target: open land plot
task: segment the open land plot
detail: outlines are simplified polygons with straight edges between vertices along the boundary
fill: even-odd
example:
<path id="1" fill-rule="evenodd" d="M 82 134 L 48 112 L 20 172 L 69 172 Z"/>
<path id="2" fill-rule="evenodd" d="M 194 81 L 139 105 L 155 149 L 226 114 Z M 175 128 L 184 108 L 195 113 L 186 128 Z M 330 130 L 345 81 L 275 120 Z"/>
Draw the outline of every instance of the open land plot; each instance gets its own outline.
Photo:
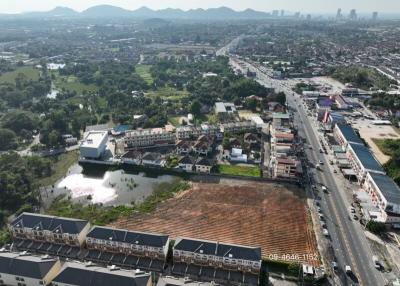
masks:
<path id="1" fill-rule="evenodd" d="M 149 97 L 152 98 L 159 97 L 164 100 L 174 101 L 178 101 L 188 96 L 189 94 L 190 93 L 185 90 L 178 90 L 174 88 L 168 87 L 162 87 L 164 88 L 160 88 L 155 91 L 151 91 L 145 94 Z"/>
<path id="2" fill-rule="evenodd" d="M 159 204 L 155 211 L 147 214 L 136 214 L 128 218 L 121 219 L 111 225 L 115 227 L 139 231 L 162 233 L 169 234 L 172 240 L 179 236 L 211 240 L 229 243 L 261 247 L 263 257 L 268 258 L 274 257 L 295 262 L 303 262 L 316 266 L 320 264 L 316 241 L 311 220 L 305 201 L 304 190 L 294 186 L 289 186 L 273 183 L 263 183 L 232 180 L 224 180 L 224 183 L 215 184 L 195 183 L 189 190 L 178 193 L 175 197 Z"/>
<path id="3" fill-rule="evenodd" d="M 359 132 L 361 137 L 367 142 L 370 147 L 372 152 L 378 161 L 383 164 L 390 160 L 390 156 L 384 153 L 374 141 L 374 139 L 400 139 L 400 135 L 397 132 L 392 126 L 388 125 L 374 125 L 368 120 L 357 120 L 353 125 Z"/>
<path id="4" fill-rule="evenodd" d="M 146 83 L 150 85 L 153 84 L 153 79 L 150 72 L 151 65 L 143 65 L 139 64 L 135 66 L 135 70 L 138 75 L 144 79 Z"/>
<path id="5" fill-rule="evenodd" d="M 27 80 L 33 80 L 35 81 L 39 79 L 40 71 L 31 66 L 23 66 L 25 67 L 20 67 L 13 71 L 4 73 L 0 77 L 0 83 L 15 83 L 15 80 L 19 73 L 24 74 Z"/>
<path id="6" fill-rule="evenodd" d="M 97 92 L 99 87 L 94 84 L 85 84 L 81 82 L 80 82 L 78 78 L 74 76 L 62 76 L 57 72 L 59 71 L 56 71 L 52 73 L 55 77 L 55 81 L 54 79 L 53 83 L 56 89 L 61 90 L 74 91 L 78 94 L 82 94 L 84 91 L 89 92 Z"/>
<path id="7" fill-rule="evenodd" d="M 259 177 L 261 176 L 261 171 L 259 167 L 257 166 L 252 166 L 232 165 L 226 165 L 220 164 L 222 165 L 218 165 L 218 172 L 222 174 L 238 176 Z"/>

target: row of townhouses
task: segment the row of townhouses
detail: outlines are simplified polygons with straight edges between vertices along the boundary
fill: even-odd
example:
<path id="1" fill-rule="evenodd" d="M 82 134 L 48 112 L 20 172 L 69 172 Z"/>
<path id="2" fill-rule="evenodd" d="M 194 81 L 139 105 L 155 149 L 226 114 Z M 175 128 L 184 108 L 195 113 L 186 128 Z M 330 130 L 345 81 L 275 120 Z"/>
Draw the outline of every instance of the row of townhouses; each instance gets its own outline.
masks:
<path id="1" fill-rule="evenodd" d="M 251 132 L 257 130 L 257 125 L 252 121 L 241 121 L 237 122 L 222 123 L 218 126 L 207 124 L 203 124 L 199 126 L 183 126 L 179 127 L 174 130 L 171 128 L 158 128 L 138 130 L 127 131 L 124 138 L 124 144 L 126 149 L 135 149 L 147 147 L 161 146 L 174 145 L 176 140 L 192 139 L 197 138 L 203 135 L 213 138 L 219 139 L 223 139 L 223 133 L 232 133 L 230 134 L 238 133 Z"/>
<path id="2" fill-rule="evenodd" d="M 61 261 L 58 257 L 42 256 L 32 255 L 26 252 L 19 253 L 17 252 L 12 252 L 2 249 L 0 252 L 0 285 L 19 286 L 38 286 L 42 285 L 63 286 L 108 286 L 112 285 L 129 286 L 151 286 L 153 285 L 150 273 L 146 273 L 141 271 L 133 271 L 123 270 L 117 267 L 103 267 L 88 263 Z"/>
<path id="3" fill-rule="evenodd" d="M 352 173 L 357 179 L 358 183 L 362 186 L 369 195 L 374 205 L 379 211 L 379 215 L 370 215 L 370 217 L 382 222 L 396 224 L 400 224 L 400 188 L 385 172 L 383 168 L 350 125 L 344 124 L 336 124 L 333 130 L 333 134 L 336 140 L 340 145 L 345 153 L 348 165 L 351 169 Z"/>
<path id="4" fill-rule="evenodd" d="M 273 113 L 273 120 L 270 126 L 270 162 L 269 166 L 273 177 L 290 178 L 296 178 L 300 176 L 302 172 L 301 163 L 295 155 L 295 137 L 293 131 L 291 119 L 289 113 Z"/>
<path id="5" fill-rule="evenodd" d="M 13 241 L 12 249 L 16 251 L 22 251 L 46 255 L 45 258 L 58 257 L 62 259 L 90 262 L 105 266 L 109 266 L 114 269 L 119 267 L 125 269 L 139 269 L 163 274 L 168 265 L 167 258 L 170 245 L 170 239 L 168 235 L 131 231 L 106 227 L 90 226 L 89 222 L 84 220 L 57 217 L 30 213 L 22 213 L 10 225 Z M 261 264 L 261 249 L 257 247 L 249 247 L 189 238 L 177 237 L 172 250 L 172 254 L 174 274 L 183 277 L 190 277 L 195 280 L 202 281 L 213 281 L 223 284 L 257 285 Z M 41 284 L 25 284 L 28 285 L 48 285 L 48 279 Z M 66 283 L 57 285 L 82 285 L 80 284 Z"/>

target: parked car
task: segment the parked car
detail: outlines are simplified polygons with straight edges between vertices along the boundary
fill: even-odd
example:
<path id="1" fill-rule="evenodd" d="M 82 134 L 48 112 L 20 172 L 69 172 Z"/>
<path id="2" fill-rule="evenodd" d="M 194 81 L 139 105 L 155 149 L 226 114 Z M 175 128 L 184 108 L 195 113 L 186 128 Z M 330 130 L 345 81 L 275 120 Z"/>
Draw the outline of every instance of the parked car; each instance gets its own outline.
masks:
<path id="1" fill-rule="evenodd" d="M 324 228 L 322 232 L 325 237 L 329 237 L 329 233 L 327 229 Z"/>
<path id="2" fill-rule="evenodd" d="M 352 271 L 350 266 L 348 264 L 347 266 L 346 264 L 345 269 L 346 274 L 350 275 L 351 273 L 352 275 Z"/>
<path id="3" fill-rule="evenodd" d="M 338 270 L 338 266 L 337 262 L 333 261 L 332 262 L 332 267 L 334 271 Z"/>

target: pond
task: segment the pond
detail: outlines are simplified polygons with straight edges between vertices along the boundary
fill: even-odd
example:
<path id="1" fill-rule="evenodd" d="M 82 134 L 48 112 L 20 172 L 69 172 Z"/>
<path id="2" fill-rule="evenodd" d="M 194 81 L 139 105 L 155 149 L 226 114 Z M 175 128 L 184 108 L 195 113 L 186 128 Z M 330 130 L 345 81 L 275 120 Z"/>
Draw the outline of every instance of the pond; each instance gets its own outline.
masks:
<path id="1" fill-rule="evenodd" d="M 100 203 L 106 206 L 113 205 L 128 205 L 133 202 L 138 203 L 143 202 L 144 199 L 151 195 L 156 185 L 163 182 L 172 182 L 176 177 L 168 175 L 162 175 L 155 177 L 151 177 L 147 176 L 143 173 L 136 174 L 127 172 L 121 169 L 113 171 L 103 171 L 93 167 L 93 169 L 83 169 L 81 165 L 76 164 L 70 168 L 66 176 L 54 185 L 54 188 L 49 188 L 42 191 L 42 198 L 46 201 L 50 202 L 54 198 L 60 195 L 65 195 L 71 198 L 72 201 L 85 204 L 94 203 Z"/>

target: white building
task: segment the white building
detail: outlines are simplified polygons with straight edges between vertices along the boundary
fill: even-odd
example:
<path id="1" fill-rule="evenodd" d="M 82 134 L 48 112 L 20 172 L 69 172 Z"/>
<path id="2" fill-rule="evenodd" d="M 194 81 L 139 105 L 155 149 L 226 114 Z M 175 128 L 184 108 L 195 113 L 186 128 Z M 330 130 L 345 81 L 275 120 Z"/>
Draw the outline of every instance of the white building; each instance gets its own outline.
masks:
<path id="1" fill-rule="evenodd" d="M 232 148 L 230 155 L 230 160 L 231 162 L 242 163 L 247 163 L 247 161 L 248 159 L 246 154 L 243 154 L 243 150 L 238 148 Z"/>
<path id="2" fill-rule="evenodd" d="M 19 286 L 32 286 L 49 285 L 62 267 L 58 258 L 44 258 L 23 253 L 15 253 L 0 251 L 0 285 Z"/>
<path id="3" fill-rule="evenodd" d="M 373 172 L 367 174 L 363 187 L 369 195 L 375 207 L 377 207 L 381 212 L 380 217 L 384 220 L 381 222 L 389 223 L 393 223 L 400 224 L 400 189 L 398 185 L 390 178 L 386 175 L 378 173 L 371 173 Z"/>
<path id="4" fill-rule="evenodd" d="M 105 131 L 90 131 L 83 141 L 80 146 L 80 153 L 81 157 L 85 158 L 96 159 L 100 158 L 104 153 L 107 145 L 108 137 L 108 133 Z"/>
<path id="5" fill-rule="evenodd" d="M 373 173 L 385 174 L 384 170 L 378 161 L 374 157 L 370 151 L 364 145 L 353 143 L 349 143 L 347 149 L 346 156 L 350 163 L 360 184 L 362 184 L 367 175 L 368 172 Z"/>

